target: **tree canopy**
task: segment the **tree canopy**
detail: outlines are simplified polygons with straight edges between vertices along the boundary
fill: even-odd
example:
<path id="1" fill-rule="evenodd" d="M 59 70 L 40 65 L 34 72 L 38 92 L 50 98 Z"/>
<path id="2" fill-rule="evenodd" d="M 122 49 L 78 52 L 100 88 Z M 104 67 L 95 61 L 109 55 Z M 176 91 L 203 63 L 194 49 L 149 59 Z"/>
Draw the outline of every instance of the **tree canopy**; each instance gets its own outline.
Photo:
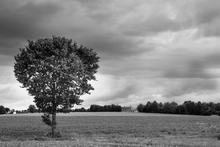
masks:
<path id="1" fill-rule="evenodd" d="M 98 67 L 99 58 L 94 50 L 75 43 L 70 39 L 63 37 L 57 37 L 53 36 L 52 38 L 47 38 L 39 39 L 35 41 L 28 41 L 28 45 L 23 48 L 21 48 L 19 54 L 15 56 L 15 63 L 14 68 L 15 76 L 19 82 L 23 84 L 23 87 L 27 89 L 30 95 L 34 96 L 34 101 L 36 105 L 41 111 L 46 112 L 52 114 L 52 120 L 55 124 L 55 116 L 57 109 L 65 109 L 70 108 L 74 106 L 74 104 L 80 104 L 82 101 L 79 96 L 86 94 L 90 94 L 90 90 L 93 90 L 93 86 L 88 82 L 96 79 L 95 74 L 99 66 Z"/>

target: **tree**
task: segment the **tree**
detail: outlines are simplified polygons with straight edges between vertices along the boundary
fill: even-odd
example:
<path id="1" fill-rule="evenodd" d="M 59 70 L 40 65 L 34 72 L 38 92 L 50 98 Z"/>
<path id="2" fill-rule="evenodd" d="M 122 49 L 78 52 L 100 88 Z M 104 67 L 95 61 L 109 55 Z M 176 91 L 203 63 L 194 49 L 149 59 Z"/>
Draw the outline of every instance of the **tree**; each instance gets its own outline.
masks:
<path id="1" fill-rule="evenodd" d="M 72 40 L 64 37 L 57 37 L 53 36 L 52 38 L 39 39 L 35 41 L 28 41 L 27 47 L 21 48 L 19 54 L 15 56 L 15 63 L 14 68 L 15 76 L 20 83 L 22 83 L 23 87 L 27 89 L 30 95 L 34 96 L 34 101 L 39 109 L 40 111 L 44 112 L 42 119 L 45 123 L 51 127 L 51 134 L 53 138 L 55 134 L 56 124 L 56 114 L 58 109 L 68 109 L 74 106 L 74 104 L 79 105 L 82 101 L 79 96 L 86 94 L 90 94 L 90 90 L 94 89 L 89 81 L 96 79 L 95 74 L 99 66 L 98 65 L 99 58 L 94 50 L 72 42 Z"/>
<path id="2" fill-rule="evenodd" d="M 195 113 L 196 109 L 195 111 L 196 106 L 195 108 L 195 103 L 192 101 L 185 101 L 183 104 L 186 110 L 186 113 L 189 114 L 195 114 Z"/>
<path id="3" fill-rule="evenodd" d="M 122 111 L 122 107 L 119 105 L 113 105 L 115 104 L 110 105 L 106 105 L 102 106 L 93 104 L 94 105 L 91 105 L 88 111 L 93 112 L 121 112 Z"/>
<path id="4" fill-rule="evenodd" d="M 148 101 L 144 108 L 144 112 L 151 112 L 150 106 L 151 108 L 151 103 L 152 102 Z"/>
<path id="5" fill-rule="evenodd" d="M 28 112 L 33 113 L 37 112 L 37 107 L 36 109 L 35 105 L 29 105 L 28 110 L 27 108 Z"/>
<path id="6" fill-rule="evenodd" d="M 144 107 L 146 107 L 142 104 L 139 104 L 137 107 L 138 112 L 144 112 Z"/>
<path id="7" fill-rule="evenodd" d="M 9 112 L 10 110 L 10 109 L 1 105 L 0 106 L 0 114 L 5 114 Z"/>
<path id="8" fill-rule="evenodd" d="M 153 103 L 152 102 L 150 108 L 152 113 L 157 113 L 158 111 L 158 104 L 155 100 Z"/>

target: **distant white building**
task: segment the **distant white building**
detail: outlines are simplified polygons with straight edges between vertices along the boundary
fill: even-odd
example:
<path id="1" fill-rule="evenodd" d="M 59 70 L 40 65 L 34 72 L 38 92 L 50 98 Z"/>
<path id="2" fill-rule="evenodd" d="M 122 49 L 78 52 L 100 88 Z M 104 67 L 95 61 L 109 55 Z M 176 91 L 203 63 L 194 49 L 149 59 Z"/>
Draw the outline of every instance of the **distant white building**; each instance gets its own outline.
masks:
<path id="1" fill-rule="evenodd" d="M 136 109 L 131 106 L 126 106 L 122 107 L 122 112 L 136 112 Z"/>

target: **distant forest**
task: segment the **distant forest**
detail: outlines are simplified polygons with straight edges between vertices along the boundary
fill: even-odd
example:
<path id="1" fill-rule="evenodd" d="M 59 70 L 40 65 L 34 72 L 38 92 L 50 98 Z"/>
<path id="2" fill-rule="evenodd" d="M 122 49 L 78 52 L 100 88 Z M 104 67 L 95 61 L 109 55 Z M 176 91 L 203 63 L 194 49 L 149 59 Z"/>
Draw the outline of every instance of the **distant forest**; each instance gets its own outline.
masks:
<path id="1" fill-rule="evenodd" d="M 179 105 L 175 102 L 173 102 L 159 103 L 155 101 L 153 102 L 148 101 L 144 106 L 144 104 L 140 104 L 137 106 L 137 110 L 138 112 L 149 113 L 160 113 L 175 114 L 179 114 L 198 115 L 220 115 L 220 103 L 216 103 L 210 102 L 211 103 L 201 102 L 185 101 L 185 102 Z"/>
<path id="2" fill-rule="evenodd" d="M 113 105 L 115 104 L 109 105 L 105 105 L 103 106 L 94 104 L 89 107 L 91 108 L 85 109 L 86 108 L 75 109 L 71 111 L 78 112 L 121 112 L 122 110 L 122 106 L 118 105 Z"/>
<path id="3" fill-rule="evenodd" d="M 83 108 L 69 109 L 58 109 L 57 111 L 62 113 L 77 112 L 121 112 L 124 107 L 122 107 L 119 105 L 112 104 L 110 105 L 105 105 L 103 106 L 94 104 L 89 107 L 91 108 L 86 109 L 82 107 Z M 29 107 L 25 110 L 17 110 L 15 111 L 14 109 L 10 110 L 10 109 L 1 105 L 0 106 L 0 114 L 13 114 L 14 112 L 19 113 L 40 113 L 41 111 L 34 106 L 36 105 L 29 105 Z"/>
<path id="4" fill-rule="evenodd" d="M 149 101 L 145 104 L 139 104 L 136 109 L 131 107 L 121 107 L 123 106 L 113 104 L 109 105 L 105 105 L 103 106 L 95 104 L 91 105 L 88 109 L 83 108 L 69 109 L 61 109 L 57 111 L 62 113 L 77 112 L 121 112 L 123 111 L 132 112 L 136 111 L 142 113 L 158 113 L 173 114 L 177 114 L 198 115 L 208 115 L 206 116 L 213 115 L 219 115 L 220 117 L 220 103 L 215 103 L 211 102 L 207 103 L 205 102 L 201 102 L 185 101 L 185 102 L 181 104 L 177 104 L 176 102 L 167 102 L 163 103 L 154 101 L 152 102 Z M 28 110 L 15 111 L 14 109 L 10 110 L 9 108 L 2 106 L 0 106 L 0 114 L 13 114 L 14 112 L 19 113 L 31 113 L 42 112 L 33 105 L 31 105 L 26 109 Z"/>

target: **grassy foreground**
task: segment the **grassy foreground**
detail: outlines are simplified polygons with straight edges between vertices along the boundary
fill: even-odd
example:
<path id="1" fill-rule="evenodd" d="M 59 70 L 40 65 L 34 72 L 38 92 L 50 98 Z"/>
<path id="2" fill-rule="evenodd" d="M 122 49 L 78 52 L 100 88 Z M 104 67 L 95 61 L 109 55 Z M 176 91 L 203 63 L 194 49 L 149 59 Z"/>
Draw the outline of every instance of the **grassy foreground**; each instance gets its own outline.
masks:
<path id="1" fill-rule="evenodd" d="M 51 130 L 41 122 L 40 114 L 16 115 L 6 115 L 0 116 L 0 146 L 10 147 L 13 146 L 27 147 L 31 146 L 36 147 L 98 147 L 104 146 L 109 147 L 123 147 L 127 146 L 134 147 L 148 146 L 171 147 L 220 147 L 220 141 L 218 141 L 217 136 L 220 135 L 220 118 L 217 116 L 199 116 L 177 115 L 130 113 L 72 113 L 68 114 L 58 114 L 58 123 L 57 130 L 61 131 L 62 137 L 60 138 L 52 139 L 47 137 L 46 134 Z"/>

